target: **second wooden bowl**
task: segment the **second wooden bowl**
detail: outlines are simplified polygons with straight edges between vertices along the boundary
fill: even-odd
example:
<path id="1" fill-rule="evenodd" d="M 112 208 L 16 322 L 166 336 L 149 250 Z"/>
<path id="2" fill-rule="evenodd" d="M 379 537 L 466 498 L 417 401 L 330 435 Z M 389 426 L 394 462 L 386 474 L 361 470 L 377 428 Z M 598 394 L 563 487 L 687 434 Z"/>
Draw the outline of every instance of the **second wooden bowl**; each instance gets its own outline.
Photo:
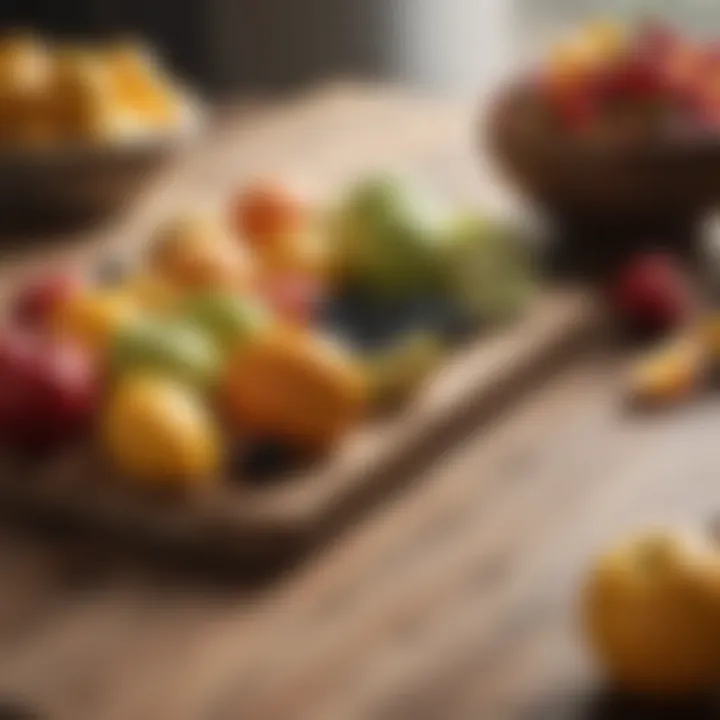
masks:
<path id="1" fill-rule="evenodd" d="M 518 84 L 509 87 L 493 106 L 488 122 L 490 149 L 501 169 L 522 194 L 565 230 L 565 250 L 582 248 L 592 264 L 604 259 L 614 263 L 631 251 L 651 245 L 670 248 L 687 254 L 692 252 L 694 234 L 702 219 L 720 200 L 720 133 L 681 131 L 639 136 L 583 138 L 566 137 L 538 122 L 522 85 Z"/>

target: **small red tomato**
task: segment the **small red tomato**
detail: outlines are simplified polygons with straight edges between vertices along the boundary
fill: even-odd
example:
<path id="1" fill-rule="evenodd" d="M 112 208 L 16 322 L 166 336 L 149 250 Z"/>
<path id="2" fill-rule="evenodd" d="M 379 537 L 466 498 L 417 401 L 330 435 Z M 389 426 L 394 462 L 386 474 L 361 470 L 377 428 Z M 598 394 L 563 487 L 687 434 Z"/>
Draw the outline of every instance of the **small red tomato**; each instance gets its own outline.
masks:
<path id="1" fill-rule="evenodd" d="M 611 298 L 616 309 L 627 322 L 640 331 L 656 333 L 666 332 L 682 325 L 690 319 L 695 304 L 689 281 L 676 259 L 666 253 L 649 253 L 633 258 L 620 272 L 611 290 Z"/>
<path id="2" fill-rule="evenodd" d="M 311 321 L 323 295 L 323 288 L 321 283 L 315 278 L 308 275 L 292 274 L 271 276 L 264 281 L 260 289 L 260 294 L 280 319 L 296 324 L 306 324 Z"/>
<path id="3" fill-rule="evenodd" d="M 69 273 L 55 273 L 36 277 L 20 288 L 11 302 L 10 317 L 20 324 L 37 329 L 51 327 L 52 319 L 57 309 L 80 291 L 82 284 L 78 277 Z"/>
<path id="4" fill-rule="evenodd" d="M 237 197 L 233 205 L 234 225 L 239 235 L 247 240 L 252 245 L 261 248 L 276 239 L 293 232 L 307 220 L 308 208 L 296 195 L 280 185 L 266 181 L 253 184 L 244 189 Z"/>
<path id="5" fill-rule="evenodd" d="M 94 359 L 78 346 L 46 336 L 36 335 L 22 329 L 9 327 L 0 338 L 0 443 L 7 446 L 29 450 L 47 450 L 74 439 L 90 426 L 100 395 L 100 380 Z"/>

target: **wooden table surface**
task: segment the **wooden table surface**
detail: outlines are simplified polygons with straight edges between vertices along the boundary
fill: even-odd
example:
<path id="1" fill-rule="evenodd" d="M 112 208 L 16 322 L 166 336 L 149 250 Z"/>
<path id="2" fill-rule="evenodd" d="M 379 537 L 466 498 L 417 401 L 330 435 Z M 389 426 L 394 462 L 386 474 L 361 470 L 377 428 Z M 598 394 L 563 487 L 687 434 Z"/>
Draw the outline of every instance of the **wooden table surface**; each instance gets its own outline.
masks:
<path id="1" fill-rule="evenodd" d="M 30 535 L 6 522 L 0 528 L 0 698 L 61 720 L 476 720 L 642 717 L 634 710 L 625 715 L 598 695 L 599 682 L 579 640 L 575 605 L 578 584 L 590 554 L 617 532 L 645 521 L 704 522 L 718 505 L 717 401 L 710 398 L 664 417 L 633 417 L 621 411 L 615 358 L 599 352 L 575 362 L 484 431 L 475 433 L 427 468 L 415 484 L 273 584 L 220 587 L 82 538 Z M 21 249 L 4 266 L 5 277 L 55 257 L 79 254 L 108 242 L 120 247 L 138 242 L 155 215 L 203 194 L 226 194 L 230 181 L 261 168 L 301 174 L 309 181 L 322 166 L 324 183 L 413 153 L 422 171 L 443 178 L 448 145 L 467 157 L 467 173 L 474 173 L 470 108 L 444 103 L 418 103 L 394 94 L 335 91 L 298 102 L 291 110 L 254 112 L 231 120 L 207 143 L 165 176 L 121 223 L 82 236 L 61 248 Z M 252 152 L 258 117 L 264 132 L 275 139 L 275 154 Z M 365 138 L 362 168 L 347 161 L 358 153 L 343 153 L 344 138 Z M 489 201 L 493 188 L 481 170 L 469 198 Z M 297 147 L 299 135 L 305 140 L 287 168 L 287 143 Z M 372 142 L 373 133 L 386 138 L 384 145 Z M 457 162 L 447 182 L 456 182 Z M 325 123 L 318 131 L 318 107 Z"/>

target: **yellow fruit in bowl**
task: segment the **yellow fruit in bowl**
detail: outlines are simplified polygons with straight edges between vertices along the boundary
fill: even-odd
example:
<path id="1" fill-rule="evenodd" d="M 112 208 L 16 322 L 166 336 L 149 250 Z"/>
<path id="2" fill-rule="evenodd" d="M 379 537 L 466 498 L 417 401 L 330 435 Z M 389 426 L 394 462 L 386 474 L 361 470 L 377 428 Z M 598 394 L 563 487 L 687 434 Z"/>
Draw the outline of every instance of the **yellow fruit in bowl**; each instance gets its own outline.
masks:
<path id="1" fill-rule="evenodd" d="M 591 72 L 602 65 L 610 62 L 622 52 L 627 42 L 627 33 L 622 25 L 606 20 L 598 20 L 589 24 L 578 33 L 556 44 L 550 54 L 548 65 L 550 79 L 560 84 L 582 80 Z"/>
<path id="2" fill-rule="evenodd" d="M 30 35 L 12 35 L 0 40 L 0 142 L 16 143 L 34 139 L 43 140 L 48 133 L 45 101 L 51 77 L 51 62 L 49 50 L 41 41 Z"/>
<path id="3" fill-rule="evenodd" d="M 583 599 L 585 627 L 590 645 L 611 680 L 623 689 L 637 693 L 655 695 L 680 695 L 703 691 L 712 687 L 720 677 L 720 557 L 717 549 L 705 537 L 669 530 L 648 531 L 625 539 L 603 555 L 592 569 Z"/>
<path id="4" fill-rule="evenodd" d="M 612 59 L 626 48 L 628 40 L 627 30 L 623 24 L 609 19 L 598 19 L 588 23 L 581 32 L 581 36 L 596 58 L 600 61 Z"/>
<path id="5" fill-rule="evenodd" d="M 10 35 L 0 40 L 0 84 L 3 88 L 14 85 L 23 87 L 36 85 L 43 82 L 47 72 L 49 60 L 48 50 L 41 40 L 29 34 L 19 33 Z"/>
<path id="6" fill-rule="evenodd" d="M 110 88 L 119 105 L 127 112 L 136 114 L 142 121 L 155 128 L 169 128 L 177 125 L 182 118 L 183 102 L 170 79 L 162 69 L 151 52 L 139 44 L 130 42 L 116 45 L 107 49 L 103 56 L 108 72 Z"/>
<path id="7" fill-rule="evenodd" d="M 216 480 L 222 456 L 220 433 L 211 414 L 198 395 L 184 385 L 170 379 L 152 375 L 130 375 L 121 378 L 113 389 L 102 422 L 102 434 L 103 446 L 119 472 L 128 478 L 151 488 L 180 490 L 204 487 Z"/>
<path id="8" fill-rule="evenodd" d="M 56 310 L 53 326 L 58 333 L 72 338 L 83 346 L 95 351 L 104 351 L 118 330 L 135 320 L 141 311 L 138 303 L 127 291 L 112 289 L 90 289 L 71 297 Z"/>
<path id="9" fill-rule="evenodd" d="M 47 112 L 59 137 L 65 141 L 98 142 L 115 141 L 122 133 L 122 119 L 108 85 L 107 74 L 103 65 L 92 52 L 82 49 L 66 49 L 58 53 L 55 63 L 52 86 L 47 97 Z"/>
<path id="10" fill-rule="evenodd" d="M 251 257 L 245 249 L 233 241 L 228 230 L 221 221 L 209 214 L 195 214 L 174 219 L 158 228 L 153 238 L 150 256 L 150 266 L 153 272 L 174 284 L 189 289 L 219 288 L 242 290 L 247 289 L 253 281 L 254 267 Z"/>

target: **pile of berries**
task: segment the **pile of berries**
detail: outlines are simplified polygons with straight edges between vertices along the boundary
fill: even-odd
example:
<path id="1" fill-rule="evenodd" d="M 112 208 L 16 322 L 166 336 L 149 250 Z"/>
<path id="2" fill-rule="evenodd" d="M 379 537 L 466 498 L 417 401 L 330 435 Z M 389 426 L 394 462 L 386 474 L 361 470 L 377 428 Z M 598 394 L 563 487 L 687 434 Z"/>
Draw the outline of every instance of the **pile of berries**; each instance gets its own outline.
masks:
<path id="1" fill-rule="evenodd" d="M 547 121 L 561 132 L 586 135 L 632 135 L 665 132 L 671 129 L 712 130 L 720 125 L 720 44 L 695 41 L 658 22 L 647 22 L 629 27 L 610 22 L 593 22 L 569 38 L 555 45 L 549 57 L 530 82 L 531 91 Z"/>

